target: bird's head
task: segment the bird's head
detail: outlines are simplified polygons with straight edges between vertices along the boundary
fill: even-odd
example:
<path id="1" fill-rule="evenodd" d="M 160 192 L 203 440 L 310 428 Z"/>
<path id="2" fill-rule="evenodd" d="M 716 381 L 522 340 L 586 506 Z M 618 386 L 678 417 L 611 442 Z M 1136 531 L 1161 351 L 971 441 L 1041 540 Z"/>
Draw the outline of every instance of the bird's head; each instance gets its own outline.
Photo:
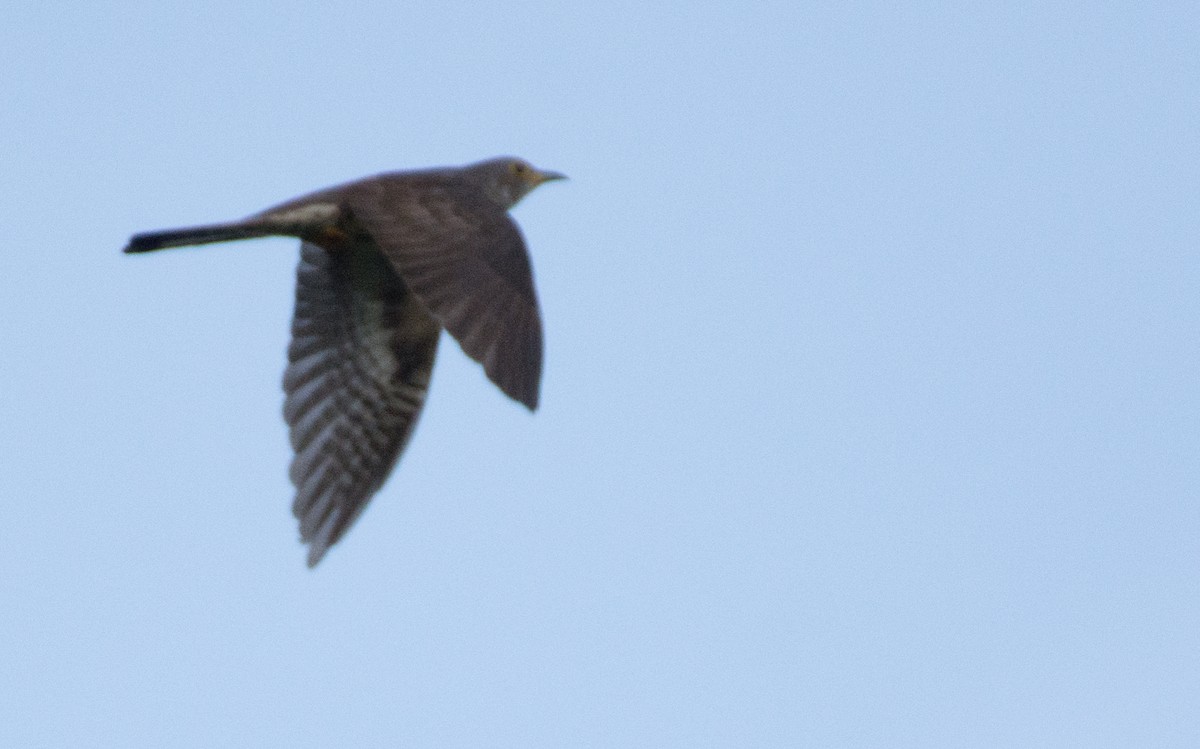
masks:
<path id="1" fill-rule="evenodd" d="M 516 204 L 526 195 L 538 186 L 548 181 L 566 179 L 565 175 L 557 172 L 539 170 L 523 159 L 512 157 L 502 157 L 474 164 L 466 168 L 468 178 L 480 185 L 489 198 L 502 205 L 506 210 Z"/>

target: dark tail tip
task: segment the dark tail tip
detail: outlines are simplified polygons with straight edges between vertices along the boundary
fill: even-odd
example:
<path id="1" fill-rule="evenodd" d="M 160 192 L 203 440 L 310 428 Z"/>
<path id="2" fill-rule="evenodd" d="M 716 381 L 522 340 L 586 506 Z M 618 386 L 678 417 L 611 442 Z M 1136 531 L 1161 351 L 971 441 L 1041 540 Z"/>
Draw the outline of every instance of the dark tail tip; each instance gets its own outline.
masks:
<path id="1" fill-rule="evenodd" d="M 131 237 L 128 243 L 122 251 L 127 254 L 148 252 L 159 249 L 163 247 L 163 243 L 155 234 L 139 234 Z"/>

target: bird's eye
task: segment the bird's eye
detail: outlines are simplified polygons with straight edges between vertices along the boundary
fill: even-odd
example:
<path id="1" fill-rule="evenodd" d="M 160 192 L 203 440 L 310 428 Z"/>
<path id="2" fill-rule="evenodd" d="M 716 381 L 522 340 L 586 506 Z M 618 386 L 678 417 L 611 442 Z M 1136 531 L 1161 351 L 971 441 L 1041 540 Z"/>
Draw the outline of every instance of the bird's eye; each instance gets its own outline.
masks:
<path id="1" fill-rule="evenodd" d="M 513 164 L 512 168 L 514 173 L 518 175 L 523 174 L 526 170 L 526 164 L 518 162 Z"/>

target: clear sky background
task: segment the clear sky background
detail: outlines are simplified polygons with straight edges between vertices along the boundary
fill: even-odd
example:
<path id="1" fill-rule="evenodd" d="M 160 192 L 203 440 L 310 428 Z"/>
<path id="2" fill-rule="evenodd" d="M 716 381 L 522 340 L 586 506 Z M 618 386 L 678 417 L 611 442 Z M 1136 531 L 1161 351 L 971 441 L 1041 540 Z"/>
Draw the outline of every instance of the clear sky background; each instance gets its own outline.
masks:
<path id="1" fill-rule="evenodd" d="M 14 3 L 0 25 L 0 508 L 0 747 L 1105 747 L 1200 746 L 1200 253 L 1200 8 L 1194 3 L 606 3 L 88 3 Z M 298 250 L 282 238 L 129 258 L 119 253 L 131 232 L 240 217 L 300 193 L 379 171 L 466 162 L 513 153 L 573 178 L 538 190 L 514 211 L 531 247 L 547 330 L 542 408 L 533 416 L 501 395 L 451 341 L 444 342 L 425 414 L 403 461 L 357 526 L 314 572 L 305 568 L 292 515 L 281 385 Z"/>

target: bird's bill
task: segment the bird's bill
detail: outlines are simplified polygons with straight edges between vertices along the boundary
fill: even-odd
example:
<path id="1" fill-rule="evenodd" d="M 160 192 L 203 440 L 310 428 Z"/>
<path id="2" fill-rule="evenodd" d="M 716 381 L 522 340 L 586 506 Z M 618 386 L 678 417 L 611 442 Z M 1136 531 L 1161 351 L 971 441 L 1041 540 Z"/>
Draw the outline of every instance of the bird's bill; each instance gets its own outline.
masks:
<path id="1" fill-rule="evenodd" d="M 535 180 L 535 185 L 539 185 L 545 182 L 556 180 L 563 180 L 567 179 L 567 176 L 561 173 L 552 171 L 546 171 L 538 170 Z"/>

